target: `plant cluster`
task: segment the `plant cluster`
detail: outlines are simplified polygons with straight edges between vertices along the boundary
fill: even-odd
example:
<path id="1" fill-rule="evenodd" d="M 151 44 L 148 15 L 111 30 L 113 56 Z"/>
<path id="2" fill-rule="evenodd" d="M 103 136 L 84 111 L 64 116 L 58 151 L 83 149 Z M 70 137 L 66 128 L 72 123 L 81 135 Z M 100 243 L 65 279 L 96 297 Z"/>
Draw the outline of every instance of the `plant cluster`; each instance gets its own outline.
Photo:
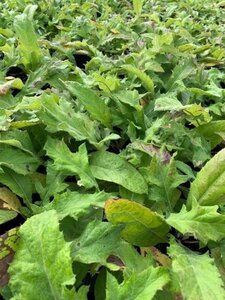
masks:
<path id="1" fill-rule="evenodd" d="M 193 0 L 176 1 L 154 0 L 86 0 L 7 0 L 0 3 L 0 220 L 1 227 L 0 248 L 0 293 L 4 299 L 27 300 L 75 299 L 118 300 L 182 299 L 193 300 L 225 300 L 225 266 L 225 98 L 225 1 Z"/>

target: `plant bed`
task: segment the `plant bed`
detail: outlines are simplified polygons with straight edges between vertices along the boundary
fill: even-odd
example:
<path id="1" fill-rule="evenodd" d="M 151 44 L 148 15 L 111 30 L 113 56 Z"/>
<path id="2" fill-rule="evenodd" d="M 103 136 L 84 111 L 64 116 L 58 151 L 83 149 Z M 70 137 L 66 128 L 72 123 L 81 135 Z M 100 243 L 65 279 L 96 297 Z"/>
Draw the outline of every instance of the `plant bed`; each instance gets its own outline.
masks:
<path id="1" fill-rule="evenodd" d="M 89 1 L 55 0 L 48 2 L 6 0 L 0 3 L 0 198 L 0 293 L 4 299 L 47 300 L 53 299 L 140 300 L 160 299 L 215 300 L 225 299 L 225 151 L 224 147 L 225 129 L 224 111 L 225 89 L 225 52 L 224 1 L 175 1 L 107 0 Z"/>

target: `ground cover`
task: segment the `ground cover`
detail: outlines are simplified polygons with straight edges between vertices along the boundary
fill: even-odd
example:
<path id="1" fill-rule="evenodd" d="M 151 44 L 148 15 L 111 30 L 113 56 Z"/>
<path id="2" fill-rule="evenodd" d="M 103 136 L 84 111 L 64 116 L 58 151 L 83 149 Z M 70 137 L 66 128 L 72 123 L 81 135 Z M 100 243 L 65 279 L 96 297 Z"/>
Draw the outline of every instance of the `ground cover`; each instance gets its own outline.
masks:
<path id="1" fill-rule="evenodd" d="M 191 300 L 225 300 L 225 151 L 224 147 L 225 129 L 225 46 L 225 1 L 172 1 L 60 0 L 39 1 L 19 0 L 7 0 L 0 3 L 0 229 L 0 293 L 4 299 L 42 300 L 59 299 L 135 300 L 186 299 Z"/>

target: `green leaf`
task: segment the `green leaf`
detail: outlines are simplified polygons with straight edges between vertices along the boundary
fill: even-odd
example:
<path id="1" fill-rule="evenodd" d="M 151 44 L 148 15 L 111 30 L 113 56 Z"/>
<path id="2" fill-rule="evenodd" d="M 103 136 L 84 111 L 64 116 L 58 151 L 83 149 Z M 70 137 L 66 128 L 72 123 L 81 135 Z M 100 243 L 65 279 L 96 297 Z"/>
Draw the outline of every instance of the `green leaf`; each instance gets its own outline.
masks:
<path id="1" fill-rule="evenodd" d="M 22 198 L 24 202 L 28 205 L 31 203 L 31 197 L 33 188 L 33 184 L 30 177 L 22 175 L 17 173 L 11 169 L 4 167 L 3 168 L 4 173 L 0 173 L 0 182 L 5 185 L 9 187 L 14 193 Z"/>
<path id="2" fill-rule="evenodd" d="M 190 121 L 193 125 L 198 126 L 209 123 L 211 120 L 212 119 L 208 111 L 209 110 L 204 108 L 200 105 L 202 104 L 191 104 L 193 105 L 188 105 L 184 106 L 183 112 L 187 115 L 186 119 Z"/>
<path id="3" fill-rule="evenodd" d="M 188 180 L 188 176 L 179 174 L 176 168 L 176 164 L 174 158 L 171 159 L 169 163 L 166 164 L 160 161 L 156 156 L 152 158 L 149 168 L 142 168 L 141 171 L 149 185 L 149 200 L 153 202 L 154 207 L 168 213 L 172 212 L 180 196 L 180 192 L 177 187 Z"/>
<path id="4" fill-rule="evenodd" d="M 187 201 L 188 208 L 190 208 L 193 200 L 196 200 L 200 205 L 209 206 L 213 205 L 217 205 L 225 203 L 225 148 L 216 154 L 198 173 L 196 178 L 191 185 L 188 197 L 188 203 Z"/>
<path id="5" fill-rule="evenodd" d="M 161 216 L 147 208 L 135 202 L 130 201 L 125 199 L 120 199 L 118 200 L 108 200 L 105 205 L 105 210 L 107 219 L 115 225 L 122 224 L 125 226 L 122 232 L 122 237 L 130 243 L 134 245 L 143 246 L 149 246 L 154 245 L 158 243 L 166 241 L 166 235 L 169 231 L 169 227 Z"/>
<path id="6" fill-rule="evenodd" d="M 197 133 L 198 132 L 208 140 L 211 142 L 211 146 L 213 150 L 218 144 L 219 144 L 223 141 L 225 134 L 225 122 L 224 120 L 220 120 L 218 121 L 212 121 L 207 124 L 204 124 L 196 128 Z"/>
<path id="7" fill-rule="evenodd" d="M 7 222 L 13 219 L 17 216 L 17 212 L 4 209 L 0 209 L 0 224 L 6 223 Z"/>
<path id="8" fill-rule="evenodd" d="M 10 117 L 11 113 L 7 113 L 5 110 L 1 109 L 0 110 L 0 130 L 3 131 L 7 131 L 9 129 L 11 121 Z"/>
<path id="9" fill-rule="evenodd" d="M 95 130 L 95 125 L 85 114 L 77 113 L 73 110 L 72 104 L 63 99 L 59 99 L 59 104 L 57 104 L 57 96 L 53 94 L 49 95 L 45 94 L 40 98 L 42 108 L 37 114 L 40 119 L 43 123 L 47 125 L 47 130 L 52 133 L 58 132 L 62 131 L 67 132 L 78 141 L 86 140 L 87 139 L 90 143 L 95 144 L 97 143 L 96 135 Z M 89 129 L 92 128 L 92 130 Z"/>
<path id="10" fill-rule="evenodd" d="M 19 241 L 14 259 L 9 269 L 10 279 L 10 287 L 16 299 L 37 299 L 42 300 L 49 299 L 74 299 L 75 295 L 75 290 L 67 288 L 67 285 L 74 285 L 75 279 L 72 270 L 72 262 L 70 256 L 70 244 L 65 242 L 62 234 L 59 230 L 59 224 L 56 212 L 52 210 L 34 216 L 26 221 L 24 225 L 22 225 L 19 231 L 20 240 Z M 35 282 L 35 287 L 32 283 Z"/>
<path id="11" fill-rule="evenodd" d="M 70 174 L 75 175 L 73 174 L 79 175 L 80 179 L 77 183 L 78 185 L 86 187 L 88 189 L 93 187 L 97 187 L 97 183 L 94 178 L 91 172 L 89 165 L 87 151 L 85 144 L 82 144 L 79 148 L 78 152 L 72 153 L 64 142 L 50 138 L 49 137 L 45 145 L 45 149 L 48 156 L 54 160 L 53 166 L 56 170 L 68 175 Z"/>
<path id="12" fill-rule="evenodd" d="M 133 0 L 133 6 L 135 14 L 138 16 L 141 14 L 143 4 L 143 0 Z"/>
<path id="13" fill-rule="evenodd" d="M 173 72 L 168 81 L 166 84 L 166 89 L 167 87 L 168 92 L 170 92 L 174 90 L 178 87 L 180 83 L 183 83 L 183 80 L 187 78 L 195 69 L 195 67 L 191 60 L 180 64 L 176 64 L 178 65 L 173 69 Z"/>
<path id="14" fill-rule="evenodd" d="M 28 5 L 24 11 L 23 14 L 16 16 L 14 22 L 14 26 L 16 34 L 17 39 L 18 38 L 21 60 L 25 67 L 29 68 L 33 70 L 37 68 L 37 67 L 40 63 L 42 58 L 42 55 L 40 47 L 39 48 L 37 37 L 34 28 L 33 17 L 34 13 L 38 6 L 36 5 Z"/>
<path id="15" fill-rule="evenodd" d="M 98 151 L 91 155 L 90 161 L 90 165 L 92 173 L 95 178 L 109 182 L 113 182 L 118 184 L 135 193 L 140 194 L 146 194 L 148 190 L 147 184 L 141 174 L 130 164 L 125 160 L 118 155 L 110 152 L 104 151 Z"/>
<path id="16" fill-rule="evenodd" d="M 120 236 L 121 227 L 115 226 L 109 223 L 98 221 L 100 220 L 95 220 L 89 223 L 87 227 L 80 237 L 75 240 L 72 244 L 71 256 L 74 261 L 78 261 L 86 264 L 97 263 L 107 266 L 113 270 L 120 269 L 117 265 L 107 262 L 108 257 L 116 252 L 121 243 Z"/>
<path id="17" fill-rule="evenodd" d="M 131 65 L 124 65 L 123 64 L 122 69 L 125 70 L 131 74 L 132 74 L 138 77 L 141 81 L 145 89 L 149 92 L 153 94 L 154 92 L 154 84 L 152 80 L 146 73 Z"/>
<path id="18" fill-rule="evenodd" d="M 50 163 L 47 167 L 46 182 L 44 182 L 44 183 L 37 178 L 36 181 L 34 178 L 36 191 L 39 193 L 42 200 L 42 204 L 44 205 L 50 202 L 50 198 L 64 191 L 68 186 L 68 184 L 63 182 L 63 181 L 65 177 L 61 172 L 54 169 L 54 165 L 53 167 Z"/>
<path id="19" fill-rule="evenodd" d="M 139 273 L 146 269 L 147 267 L 155 265 L 154 264 L 154 262 L 151 256 L 148 255 L 144 256 L 138 253 L 138 251 L 132 245 L 127 242 L 123 240 L 122 239 L 122 243 L 120 245 L 116 250 L 114 254 L 121 259 L 125 267 L 124 272 L 124 277 L 128 277 L 134 273 Z"/>
<path id="20" fill-rule="evenodd" d="M 174 241 L 172 241 L 169 249 L 169 253 L 172 258 L 172 270 L 177 277 L 179 283 L 180 289 L 184 298 L 188 300 L 209 300 L 213 299 L 218 300 L 223 300 L 225 297 L 225 292 L 223 287 L 223 283 L 220 277 L 219 272 L 215 265 L 213 260 L 209 257 L 208 253 L 200 255 L 189 250 L 181 246 Z"/>
<path id="21" fill-rule="evenodd" d="M 195 238 L 199 239 L 203 244 L 205 244 L 210 241 L 215 241 L 217 242 L 225 238 L 225 216 L 218 213 L 218 206 L 201 206 L 196 203 L 189 212 L 184 205 L 182 209 L 179 213 L 172 213 L 166 220 L 167 223 L 183 234 L 193 234 Z"/>
<path id="22" fill-rule="evenodd" d="M 12 130 L 0 133 L 0 143 L 2 144 L 9 145 L 22 150 L 25 152 L 26 152 L 31 155 L 35 156 L 34 152 L 34 148 L 31 140 L 29 136 L 28 132 L 20 130 L 14 129 L 16 130 Z"/>
<path id="23" fill-rule="evenodd" d="M 38 158 L 32 155 L 32 156 L 26 153 L 25 152 L 10 146 L 2 145 L 0 151 L 0 166 L 4 166 L 11 169 L 20 174 L 25 175 L 35 171 L 37 168 L 39 164 L 39 162 Z"/>
<path id="24" fill-rule="evenodd" d="M 68 81 L 64 83 L 65 87 L 71 92 L 71 94 L 77 97 L 84 107 L 90 114 L 93 118 L 99 121 L 104 125 L 107 127 L 111 127 L 111 115 L 110 111 L 108 107 L 105 103 L 103 99 L 102 99 L 94 92 L 89 88 L 82 85 L 77 82 L 70 82 Z"/>
<path id="25" fill-rule="evenodd" d="M 113 94 L 116 99 L 119 99 L 119 101 L 132 107 L 136 109 L 136 110 L 140 110 L 141 108 L 141 106 L 139 102 L 140 100 L 140 96 L 137 90 L 121 90 L 123 91 L 118 91 L 118 92 Z"/>
<path id="26" fill-rule="evenodd" d="M 104 207 L 105 202 L 109 197 L 109 195 L 103 192 L 92 194 L 83 194 L 76 192 L 74 192 L 68 191 L 60 195 L 57 195 L 51 204 L 50 206 L 51 210 L 52 208 L 56 210 L 58 215 L 59 219 L 63 219 L 67 216 L 69 216 L 77 220 L 79 217 L 83 216 L 88 213 L 90 207 Z"/>
<path id="27" fill-rule="evenodd" d="M 178 111 L 182 110 L 184 107 L 180 101 L 174 96 L 176 95 L 172 93 L 169 93 L 165 94 L 160 95 L 160 97 L 155 100 L 155 106 L 154 110 L 157 111 L 168 111 L 166 110 Z"/>
<path id="28" fill-rule="evenodd" d="M 107 300 L 111 300 L 115 299 L 122 300 L 130 299 L 131 300 L 151 300 L 155 295 L 157 291 L 162 289 L 164 285 L 166 285 L 169 281 L 169 276 L 167 270 L 160 267 L 156 268 L 150 267 L 145 270 L 139 273 L 133 273 L 129 278 L 119 285 L 119 284 L 114 276 L 108 272 L 107 274 L 106 297 Z"/>

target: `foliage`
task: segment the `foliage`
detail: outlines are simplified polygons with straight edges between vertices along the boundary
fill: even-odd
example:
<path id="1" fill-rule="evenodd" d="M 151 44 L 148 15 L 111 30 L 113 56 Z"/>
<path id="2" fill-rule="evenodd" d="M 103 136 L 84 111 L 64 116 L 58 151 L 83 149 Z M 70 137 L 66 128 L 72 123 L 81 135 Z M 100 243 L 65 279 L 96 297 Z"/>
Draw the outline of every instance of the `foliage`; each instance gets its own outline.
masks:
<path id="1" fill-rule="evenodd" d="M 177 299 L 198 300 L 225 299 L 225 152 L 224 148 L 225 130 L 224 111 L 225 91 L 225 52 L 224 1 L 106 0 L 48 0 L 8 0 L 0 2 L 0 225 L 0 293 L 4 299 L 73 299 L 122 300 Z"/>

